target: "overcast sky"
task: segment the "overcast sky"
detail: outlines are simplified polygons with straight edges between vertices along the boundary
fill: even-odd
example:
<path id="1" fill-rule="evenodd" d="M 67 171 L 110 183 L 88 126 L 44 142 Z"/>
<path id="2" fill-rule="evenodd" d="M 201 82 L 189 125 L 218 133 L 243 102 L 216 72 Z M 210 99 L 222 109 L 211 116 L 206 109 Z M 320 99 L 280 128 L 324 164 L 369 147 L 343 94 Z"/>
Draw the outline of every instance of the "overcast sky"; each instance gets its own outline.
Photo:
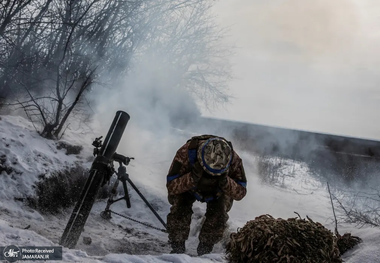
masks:
<path id="1" fill-rule="evenodd" d="M 229 35 L 225 42 L 237 47 L 232 60 L 235 79 L 230 84 L 230 94 L 236 97 L 227 105 L 212 112 L 204 111 L 203 115 L 214 117 L 282 127 L 380 140 L 380 125 L 379 121 L 380 103 L 380 50 L 380 2 L 373 0 L 240 0 L 223 0 L 216 3 L 214 10 L 219 24 L 224 27 L 229 27 Z"/>

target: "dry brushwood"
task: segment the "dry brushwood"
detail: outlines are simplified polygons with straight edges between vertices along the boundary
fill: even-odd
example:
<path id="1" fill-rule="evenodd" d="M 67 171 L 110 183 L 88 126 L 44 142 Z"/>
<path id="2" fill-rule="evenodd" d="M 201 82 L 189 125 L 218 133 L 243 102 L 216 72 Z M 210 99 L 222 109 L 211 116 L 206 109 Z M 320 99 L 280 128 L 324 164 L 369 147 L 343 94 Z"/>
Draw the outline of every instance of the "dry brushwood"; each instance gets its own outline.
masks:
<path id="1" fill-rule="evenodd" d="M 342 236 L 339 234 L 338 229 L 337 221 L 333 202 L 332 195 L 330 190 L 329 183 L 327 183 L 333 213 L 334 217 L 335 225 L 335 234 L 337 238 L 336 244 L 337 244 L 339 250 L 341 255 L 342 255 L 347 251 L 363 241 L 358 237 L 356 236 L 352 236 L 350 233 L 346 233 Z M 337 203 L 341 204 L 339 201 Z M 344 208 L 343 209 L 346 211 Z"/>
<path id="2" fill-rule="evenodd" d="M 330 230 L 326 229 L 323 225 L 310 219 L 290 218 L 286 220 L 281 218 L 275 219 L 269 215 L 262 215 L 252 220 L 247 222 L 245 226 L 237 231 L 237 233 L 232 233 L 231 238 L 226 247 L 226 258 L 231 263 L 259 263 L 268 262 L 317 263 L 321 263 L 325 262 L 334 263 L 342 262 L 337 244 L 337 239 Z"/>
<path id="3" fill-rule="evenodd" d="M 362 242 L 361 238 L 357 237 L 358 236 L 353 236 L 349 233 L 346 233 L 342 236 L 338 235 L 337 241 L 337 245 L 342 256 L 346 251 L 347 251 L 351 249 L 355 246 L 361 242 Z"/>

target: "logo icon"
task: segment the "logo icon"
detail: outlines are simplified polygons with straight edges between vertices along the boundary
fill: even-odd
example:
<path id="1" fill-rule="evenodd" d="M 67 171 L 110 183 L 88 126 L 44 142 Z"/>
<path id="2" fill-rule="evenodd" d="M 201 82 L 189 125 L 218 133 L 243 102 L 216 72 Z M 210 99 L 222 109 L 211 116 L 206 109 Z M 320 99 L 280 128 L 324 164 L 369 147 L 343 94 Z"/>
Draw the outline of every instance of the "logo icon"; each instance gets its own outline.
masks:
<path id="1" fill-rule="evenodd" d="M 10 245 L 10 246 L 5 247 L 3 251 L 3 255 L 6 260 L 10 262 L 14 262 L 20 259 L 21 259 L 21 252 L 20 248 L 14 245 Z"/>

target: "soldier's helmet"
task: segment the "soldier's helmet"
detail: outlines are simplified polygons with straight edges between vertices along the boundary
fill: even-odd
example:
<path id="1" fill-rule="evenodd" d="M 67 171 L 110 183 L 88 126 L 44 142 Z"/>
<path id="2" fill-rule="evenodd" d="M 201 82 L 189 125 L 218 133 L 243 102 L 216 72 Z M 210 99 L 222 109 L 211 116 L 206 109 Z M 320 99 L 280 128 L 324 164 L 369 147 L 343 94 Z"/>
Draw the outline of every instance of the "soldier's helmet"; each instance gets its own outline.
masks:
<path id="1" fill-rule="evenodd" d="M 197 156 L 199 162 L 205 171 L 209 174 L 213 176 L 218 176 L 228 171 L 231 163 L 233 154 L 232 153 L 232 149 L 228 142 L 221 138 L 211 138 L 205 141 L 198 147 Z"/>

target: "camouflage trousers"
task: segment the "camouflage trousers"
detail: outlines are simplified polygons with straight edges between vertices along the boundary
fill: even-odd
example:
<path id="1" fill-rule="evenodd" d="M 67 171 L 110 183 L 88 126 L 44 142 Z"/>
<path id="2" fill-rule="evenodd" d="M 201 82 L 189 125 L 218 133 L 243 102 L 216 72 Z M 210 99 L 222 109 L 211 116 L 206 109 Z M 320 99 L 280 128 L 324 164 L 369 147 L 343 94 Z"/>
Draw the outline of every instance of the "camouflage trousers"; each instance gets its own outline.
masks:
<path id="1" fill-rule="evenodd" d="M 191 219 L 193 212 L 192 207 L 196 199 L 192 194 L 187 192 L 179 195 L 169 195 L 168 200 L 171 205 L 170 211 L 167 217 L 167 227 L 169 242 L 183 242 L 188 239 L 188 237 L 190 230 Z M 233 203 L 233 199 L 227 196 L 223 195 L 218 198 L 218 199 L 208 202 L 204 221 L 199 236 L 199 241 L 209 244 L 215 244 L 221 240 L 229 217 L 228 215 Z"/>

